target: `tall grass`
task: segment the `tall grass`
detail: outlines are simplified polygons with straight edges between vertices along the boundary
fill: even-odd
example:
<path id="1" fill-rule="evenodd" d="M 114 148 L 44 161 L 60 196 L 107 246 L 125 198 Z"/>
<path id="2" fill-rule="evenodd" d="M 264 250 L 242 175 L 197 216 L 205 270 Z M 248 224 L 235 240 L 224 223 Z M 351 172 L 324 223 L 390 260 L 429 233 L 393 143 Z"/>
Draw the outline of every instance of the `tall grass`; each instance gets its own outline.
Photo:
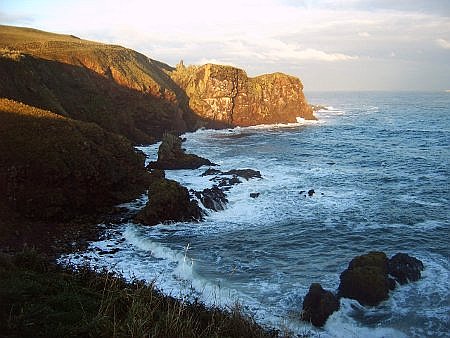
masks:
<path id="1" fill-rule="evenodd" d="M 163 295 L 153 286 L 140 281 L 129 283 L 119 277 L 105 271 L 97 273 L 86 268 L 73 271 L 52 264 L 35 252 L 27 251 L 14 255 L 0 254 L 0 336 L 9 337 L 145 337 L 277 337 L 279 332 L 267 330 L 257 325 L 253 319 L 243 314 L 239 306 L 226 311 L 218 308 L 207 308 L 199 302 L 191 303 L 183 302 Z"/>

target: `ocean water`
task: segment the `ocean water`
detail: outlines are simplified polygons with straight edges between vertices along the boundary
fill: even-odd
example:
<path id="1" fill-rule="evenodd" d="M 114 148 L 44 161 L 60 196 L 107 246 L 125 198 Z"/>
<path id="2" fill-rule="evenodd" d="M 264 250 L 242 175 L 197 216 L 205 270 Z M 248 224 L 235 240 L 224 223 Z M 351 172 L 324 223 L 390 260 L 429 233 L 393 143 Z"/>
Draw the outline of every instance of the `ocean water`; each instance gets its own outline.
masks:
<path id="1" fill-rule="evenodd" d="M 183 299 L 198 298 L 208 304 L 229 307 L 237 303 L 261 324 L 295 334 L 308 334 L 313 337 L 450 337 L 450 191 L 450 93 L 344 93 L 305 93 L 310 103 L 327 105 L 328 109 L 317 112 L 318 122 L 300 121 L 296 124 L 263 126 L 214 131 L 204 130 L 186 134 L 185 148 L 220 165 L 221 170 L 252 168 L 261 172 L 263 179 L 251 179 L 233 187 L 228 193 L 229 203 L 224 211 L 210 212 L 203 223 L 180 223 L 150 227 L 125 222 L 108 228 L 104 239 L 91 245 L 87 252 L 62 257 L 60 261 L 78 264 L 85 262 L 119 272 L 125 275 L 154 282 L 164 292 Z M 339 284 L 339 276 L 353 257 L 374 250 L 384 251 L 389 257 L 398 252 L 408 253 L 423 261 L 425 268 L 420 281 L 397 287 L 388 300 L 375 307 L 365 307 L 352 300 L 342 298 L 340 310 L 332 315 L 321 330 L 299 320 L 303 300 L 312 282 L 320 282 L 325 289 L 336 290 Z M 205 168 L 195 170 L 166 171 L 167 177 L 177 180 L 189 188 L 200 190 L 212 186 L 211 177 L 200 177 Z M 155 160 L 158 144 L 141 148 L 151 160 Z M 146 202 L 143 197 L 126 207 L 138 209 Z M 100 255 L 99 250 L 119 248 L 117 253 Z M 310 188 L 316 190 L 312 198 L 304 195 Z M 249 198 L 252 192 L 260 193 L 259 198 Z"/>

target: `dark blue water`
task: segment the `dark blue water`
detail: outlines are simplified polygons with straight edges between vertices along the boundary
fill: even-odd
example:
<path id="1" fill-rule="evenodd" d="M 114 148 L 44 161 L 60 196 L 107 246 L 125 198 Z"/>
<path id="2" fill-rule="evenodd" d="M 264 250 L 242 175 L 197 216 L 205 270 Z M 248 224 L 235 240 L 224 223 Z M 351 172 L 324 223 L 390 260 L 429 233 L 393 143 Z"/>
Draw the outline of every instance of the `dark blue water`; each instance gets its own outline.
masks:
<path id="1" fill-rule="evenodd" d="M 450 292 L 449 288 L 450 252 L 449 160 L 450 156 L 450 93 L 359 93 L 307 93 L 308 102 L 331 107 L 317 113 L 319 122 L 284 126 L 269 126 L 218 131 L 201 131 L 187 135 L 186 148 L 221 165 L 222 170 L 237 168 L 253 168 L 261 171 L 264 179 L 247 181 L 229 191 L 229 206 L 224 212 L 211 213 L 203 224 L 182 224 L 150 228 L 126 224 L 118 228 L 112 239 L 92 245 L 101 247 L 123 236 L 122 250 L 114 256 L 100 258 L 99 263 L 127 274 L 155 281 L 163 290 L 176 296 L 199 295 L 207 303 L 228 306 L 237 301 L 261 323 L 274 326 L 289 332 L 325 337 L 449 337 Z M 339 283 L 339 276 L 353 257 L 374 250 L 384 251 L 390 256 L 398 252 L 406 252 L 422 260 L 426 266 L 421 281 L 396 288 L 389 300 L 376 307 L 362 307 L 357 302 L 343 299 L 340 310 L 329 319 L 323 330 L 314 328 L 298 320 L 303 298 L 312 282 L 319 282 L 326 288 L 335 290 Z M 212 183 L 200 175 L 203 170 L 193 171 L 173 171 L 166 174 L 192 188 L 210 187 Z M 150 157 L 155 157 L 157 146 L 145 148 Z M 305 197 L 301 191 L 315 190 L 313 197 Z M 260 196 L 254 200 L 248 196 L 252 192 L 259 192 Z"/>

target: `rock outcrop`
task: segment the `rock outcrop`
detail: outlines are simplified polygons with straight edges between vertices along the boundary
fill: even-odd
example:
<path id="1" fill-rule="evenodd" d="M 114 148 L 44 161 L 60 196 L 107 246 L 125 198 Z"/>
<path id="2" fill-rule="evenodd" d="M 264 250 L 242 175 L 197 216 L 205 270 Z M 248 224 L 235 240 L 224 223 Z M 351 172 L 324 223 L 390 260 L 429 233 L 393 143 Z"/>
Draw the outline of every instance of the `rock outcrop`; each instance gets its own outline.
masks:
<path id="1" fill-rule="evenodd" d="M 214 166 L 215 164 L 206 159 L 194 154 L 187 154 L 182 147 L 182 139 L 178 136 L 170 134 L 165 134 L 163 137 L 162 142 L 158 150 L 158 157 L 156 162 L 150 162 L 148 166 L 149 169 L 196 169 L 205 165 Z"/>
<path id="2" fill-rule="evenodd" d="M 234 169 L 224 172 L 217 169 L 209 168 L 200 176 L 214 176 L 209 180 L 216 182 L 219 188 L 226 190 L 228 190 L 234 185 L 242 183 L 242 181 L 238 178 L 243 178 L 248 181 L 249 179 L 256 178 L 262 178 L 260 171 L 255 170 L 251 169 Z"/>
<path id="3" fill-rule="evenodd" d="M 323 289 L 320 284 L 316 283 L 311 284 L 308 294 L 305 297 L 303 304 L 303 310 L 301 316 L 302 320 L 311 322 L 315 326 L 323 326 L 330 315 L 339 309 L 339 298 L 343 297 L 357 300 L 361 305 L 375 306 L 389 297 L 389 291 L 394 290 L 396 281 L 401 284 L 405 284 L 409 281 L 417 281 L 421 276 L 421 272 L 424 268 L 423 264 L 420 260 L 403 253 L 399 253 L 388 259 L 385 253 L 376 251 L 353 258 L 350 262 L 347 269 L 340 274 L 340 282 L 336 296 L 331 292 Z"/>
<path id="4" fill-rule="evenodd" d="M 136 221 L 147 225 L 155 225 L 160 223 L 175 222 L 186 222 L 199 221 L 203 219 L 203 213 L 196 201 L 192 200 L 187 189 L 175 181 L 163 178 L 154 177 L 149 187 L 148 192 L 149 200 L 144 208 L 136 216 Z"/>
<path id="5" fill-rule="evenodd" d="M 403 253 L 398 253 L 390 259 L 382 252 L 370 252 L 370 253 L 356 257 L 350 262 L 348 268 L 340 275 L 339 296 L 355 299 L 363 305 L 374 306 L 387 299 L 389 295 L 389 290 L 394 290 L 396 281 L 401 284 L 405 284 L 409 281 L 416 281 L 421 277 L 421 272 L 424 268 L 423 264 L 420 260 Z"/>
<path id="6" fill-rule="evenodd" d="M 319 327 L 323 326 L 330 315 L 334 312 L 338 310 L 340 306 L 339 299 L 331 292 L 323 289 L 319 283 L 313 283 L 304 299 L 303 304 L 303 308 L 301 318 L 302 320 L 310 322 L 315 326 Z"/>
<path id="7" fill-rule="evenodd" d="M 355 299 L 363 305 L 368 305 L 373 306 L 377 305 L 382 301 L 388 299 L 389 291 L 391 284 L 388 279 L 388 268 L 387 270 L 388 259 L 383 252 L 370 252 L 370 253 L 356 257 L 350 262 L 348 267 L 340 276 L 339 295 L 348 298 Z"/>
<path id="8" fill-rule="evenodd" d="M 225 207 L 228 202 L 226 195 L 217 185 L 213 185 L 212 188 L 207 188 L 199 192 L 195 192 L 195 196 L 200 200 L 204 207 L 211 210 L 216 211 L 224 210 Z"/>
<path id="9" fill-rule="evenodd" d="M 280 73 L 262 75 L 250 79 L 243 70 L 229 66 L 208 64 L 202 66 L 178 67 L 171 74 L 172 79 L 184 90 L 189 98 L 189 106 L 196 114 L 219 125 L 240 126 L 247 126 L 260 124 L 289 123 L 296 122 L 298 117 L 306 119 L 315 119 L 314 115 L 303 94 L 303 85 L 298 78 Z"/>

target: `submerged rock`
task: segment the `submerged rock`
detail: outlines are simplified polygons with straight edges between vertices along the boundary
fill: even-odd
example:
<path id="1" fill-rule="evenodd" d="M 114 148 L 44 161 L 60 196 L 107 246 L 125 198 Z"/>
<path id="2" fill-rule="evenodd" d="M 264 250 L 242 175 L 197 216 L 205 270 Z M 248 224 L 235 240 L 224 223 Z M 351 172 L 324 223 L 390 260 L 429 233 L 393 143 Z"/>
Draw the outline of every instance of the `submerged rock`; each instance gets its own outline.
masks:
<path id="1" fill-rule="evenodd" d="M 207 188 L 200 192 L 195 192 L 196 197 L 201 201 L 205 208 L 216 211 L 224 210 L 225 206 L 228 202 L 226 195 L 218 186 L 214 185 L 211 189 Z"/>
<path id="2" fill-rule="evenodd" d="M 220 177 L 222 178 L 215 177 L 213 180 L 217 182 L 219 187 L 224 187 L 225 190 L 228 190 L 234 185 L 242 183 L 242 182 L 238 177 L 234 175 L 234 176 L 230 178 L 226 177 Z"/>
<path id="3" fill-rule="evenodd" d="M 405 284 L 409 281 L 417 281 L 421 276 L 421 272 L 424 268 L 423 263 L 419 260 L 404 253 L 396 253 L 388 262 L 388 273 L 400 284 Z"/>
<path id="4" fill-rule="evenodd" d="M 223 173 L 220 170 L 212 168 L 210 168 L 208 169 L 200 175 L 203 176 L 201 177 L 208 176 L 217 175 Z"/>
<path id="5" fill-rule="evenodd" d="M 323 289 L 319 283 L 313 283 L 310 287 L 308 292 L 304 299 L 303 304 L 303 310 L 301 315 L 301 319 L 305 321 L 311 322 L 315 326 L 320 327 L 324 325 L 326 321 L 331 314 L 339 309 L 340 305 L 338 298 L 331 292 Z"/>
<path id="6" fill-rule="evenodd" d="M 182 140 L 180 137 L 170 134 L 165 134 L 163 137 L 162 142 L 158 150 L 158 158 L 156 162 L 150 162 L 147 167 L 149 169 L 196 169 L 205 165 L 214 166 L 215 164 L 206 159 L 194 154 L 187 154 L 183 148 L 182 150 Z"/>
<path id="7" fill-rule="evenodd" d="M 160 178 L 162 179 L 155 179 L 150 185 L 148 192 L 149 200 L 144 208 L 139 212 L 135 218 L 136 221 L 148 225 L 155 225 L 159 223 L 171 222 L 194 221 L 199 221 L 203 219 L 203 213 L 197 202 L 191 199 L 188 190 L 176 181 Z"/>

